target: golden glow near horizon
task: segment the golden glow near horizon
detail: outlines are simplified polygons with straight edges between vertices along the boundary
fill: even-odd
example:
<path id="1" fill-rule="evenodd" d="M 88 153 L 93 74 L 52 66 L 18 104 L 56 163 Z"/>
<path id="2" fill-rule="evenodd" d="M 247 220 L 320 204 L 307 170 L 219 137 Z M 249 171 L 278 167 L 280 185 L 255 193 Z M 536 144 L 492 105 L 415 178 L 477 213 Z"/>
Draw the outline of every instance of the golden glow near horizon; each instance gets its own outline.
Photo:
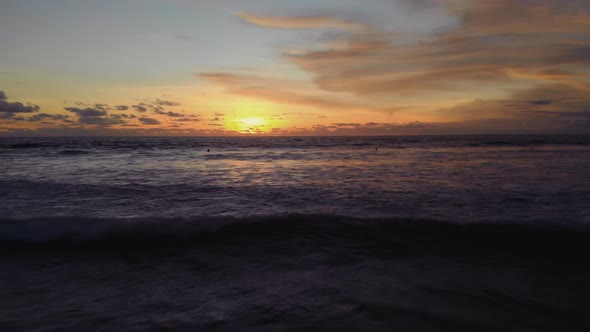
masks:
<path id="1" fill-rule="evenodd" d="M 223 115 L 223 129 L 234 133 L 248 135 L 264 134 L 270 132 L 272 126 L 280 126 L 279 121 L 272 110 L 281 108 L 280 106 L 266 101 L 261 101 L 250 98 L 241 98 L 228 104 L 225 107 L 232 109 L 227 112 L 220 113 L 217 115 Z M 229 99 L 232 97 L 223 94 L 219 97 L 222 101 L 225 98 Z"/>
<path id="2" fill-rule="evenodd" d="M 90 1 L 73 6 L 66 0 L 9 1 L 0 12 L 2 55 L 0 59 L 0 135 L 364 135 L 522 133 L 589 133 L 590 85 L 590 1 L 570 1 L 566 7 L 561 0 L 514 1 L 510 0 L 411 1 L 325 0 L 314 2 L 278 2 L 229 0 L 220 2 L 154 0 L 141 5 L 132 1 L 110 2 L 97 11 Z M 116 16 L 137 18 L 133 20 L 116 20 L 107 26 L 101 22 Z M 41 11 L 45 19 L 33 21 L 29 18 Z M 96 20 L 83 19 L 96 12 Z M 362 9 L 356 16 L 350 8 Z"/>
<path id="3" fill-rule="evenodd" d="M 239 112 L 236 118 L 229 118 L 226 120 L 225 127 L 228 130 L 234 131 L 241 134 L 257 134 L 267 132 L 270 130 L 267 126 L 268 122 L 262 117 L 240 117 Z"/>
<path id="4" fill-rule="evenodd" d="M 238 119 L 240 120 L 236 123 L 239 123 L 241 128 L 238 131 L 242 133 L 248 133 L 255 134 L 255 133 L 268 131 L 268 129 L 264 127 L 266 126 L 266 122 L 263 118 L 259 117 L 249 117 L 251 118 L 246 118 Z"/>

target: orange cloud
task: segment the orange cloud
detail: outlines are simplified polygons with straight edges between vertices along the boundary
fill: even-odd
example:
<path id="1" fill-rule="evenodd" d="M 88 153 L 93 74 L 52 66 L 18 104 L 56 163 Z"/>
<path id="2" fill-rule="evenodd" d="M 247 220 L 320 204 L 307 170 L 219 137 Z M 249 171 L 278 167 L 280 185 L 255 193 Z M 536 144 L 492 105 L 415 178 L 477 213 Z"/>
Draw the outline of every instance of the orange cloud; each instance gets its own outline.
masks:
<path id="1" fill-rule="evenodd" d="M 429 40 L 400 43 L 394 33 L 369 31 L 348 35 L 343 42 L 341 35 L 336 42 L 328 42 L 324 50 L 290 50 L 283 53 L 287 61 L 312 74 L 318 87 L 329 91 L 350 92 L 357 94 L 404 94 L 416 92 L 459 90 L 491 82 L 496 90 L 498 85 L 534 80 L 556 82 L 578 88 L 588 87 L 590 59 L 590 6 L 588 2 L 573 0 L 566 6 L 556 0 L 522 1 L 477 1 L 473 0 L 454 6 L 451 10 L 461 18 L 462 26 L 454 30 L 440 33 Z"/>
<path id="2" fill-rule="evenodd" d="M 367 25 L 343 19 L 326 16 L 282 16 L 260 15 L 245 13 L 239 13 L 236 15 L 247 22 L 257 26 L 273 28 L 292 29 L 326 28 L 330 29 L 353 30 L 366 30 L 370 28 Z"/>
<path id="3" fill-rule="evenodd" d="M 511 95 L 504 99 L 479 99 L 438 110 L 441 115 L 458 123 L 476 121 L 480 128 L 484 128 L 486 123 L 492 124 L 494 119 L 501 119 L 505 122 L 514 124 L 521 123 L 527 123 L 531 129 L 540 132 L 559 132 L 563 133 L 586 132 L 590 129 L 590 98 L 586 92 L 566 85 L 554 84 L 548 84 L 533 88 L 514 91 Z"/>
<path id="4" fill-rule="evenodd" d="M 242 75 L 226 73 L 213 72 L 211 73 L 201 73 L 195 74 L 195 77 L 200 78 L 219 85 L 228 93 L 241 96 L 257 98 L 279 103 L 297 105 L 315 108 L 322 110 L 353 110 L 387 112 L 399 111 L 400 107 L 384 106 L 377 104 L 366 103 L 343 96 L 311 89 L 303 83 L 295 81 L 290 81 L 267 78 L 253 75 Z"/>

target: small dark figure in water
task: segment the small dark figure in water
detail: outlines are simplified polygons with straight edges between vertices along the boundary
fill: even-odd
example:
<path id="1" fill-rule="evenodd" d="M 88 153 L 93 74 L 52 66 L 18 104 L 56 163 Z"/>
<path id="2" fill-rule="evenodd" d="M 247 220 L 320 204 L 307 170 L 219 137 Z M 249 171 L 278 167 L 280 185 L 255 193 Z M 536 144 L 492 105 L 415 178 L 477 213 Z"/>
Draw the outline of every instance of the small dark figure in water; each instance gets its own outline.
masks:
<path id="1" fill-rule="evenodd" d="M 210 149 L 207 149 L 207 152 L 210 152 Z"/>
<path id="2" fill-rule="evenodd" d="M 375 152 L 379 151 L 378 150 L 378 148 L 375 148 Z"/>

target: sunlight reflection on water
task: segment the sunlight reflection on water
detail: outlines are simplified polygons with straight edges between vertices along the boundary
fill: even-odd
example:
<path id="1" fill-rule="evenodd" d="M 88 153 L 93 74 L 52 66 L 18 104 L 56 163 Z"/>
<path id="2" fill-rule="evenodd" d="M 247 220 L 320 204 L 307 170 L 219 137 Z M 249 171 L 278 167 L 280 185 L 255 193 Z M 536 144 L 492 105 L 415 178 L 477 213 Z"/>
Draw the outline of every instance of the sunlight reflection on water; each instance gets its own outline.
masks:
<path id="1" fill-rule="evenodd" d="M 255 214 L 296 213 L 332 213 L 359 217 L 403 216 L 460 220 L 514 219 L 523 218 L 558 218 L 586 220 L 590 209 L 590 174 L 586 157 L 590 155 L 590 145 L 540 145 L 502 144 L 481 146 L 486 139 L 469 138 L 461 145 L 457 139 L 447 144 L 410 138 L 410 143 L 392 139 L 377 141 L 371 138 L 313 138 L 288 141 L 270 138 L 256 140 L 224 139 L 190 140 L 151 138 L 123 140 L 119 138 L 114 142 L 104 139 L 97 142 L 69 140 L 55 148 L 25 149 L 2 154 L 4 168 L 0 178 L 3 184 L 1 200 L 5 212 L 11 216 L 32 216 L 40 214 L 76 215 L 114 217 L 122 215 L 167 216 L 212 215 L 221 213 L 238 216 Z M 88 153 L 62 155 L 65 145 Z"/>

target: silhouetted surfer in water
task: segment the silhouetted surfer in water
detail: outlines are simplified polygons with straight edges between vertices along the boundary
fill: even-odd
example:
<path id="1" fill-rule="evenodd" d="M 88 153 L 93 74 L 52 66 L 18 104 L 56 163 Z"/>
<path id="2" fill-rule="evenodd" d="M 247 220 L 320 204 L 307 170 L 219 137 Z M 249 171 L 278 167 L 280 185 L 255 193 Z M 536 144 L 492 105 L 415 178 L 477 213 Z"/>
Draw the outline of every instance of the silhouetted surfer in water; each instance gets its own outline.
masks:
<path id="1" fill-rule="evenodd" d="M 208 154 L 210 151 L 210 149 L 207 149 Z"/>

